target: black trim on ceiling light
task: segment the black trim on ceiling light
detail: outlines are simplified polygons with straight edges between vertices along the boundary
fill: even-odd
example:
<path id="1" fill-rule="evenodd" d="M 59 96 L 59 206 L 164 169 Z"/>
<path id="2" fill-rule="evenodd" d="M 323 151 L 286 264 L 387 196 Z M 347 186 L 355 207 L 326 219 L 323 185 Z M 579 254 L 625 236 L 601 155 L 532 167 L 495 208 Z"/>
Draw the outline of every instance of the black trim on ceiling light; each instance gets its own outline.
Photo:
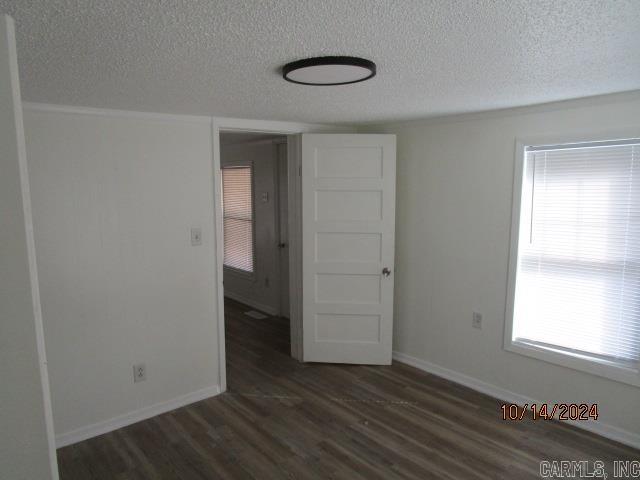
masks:
<path id="1" fill-rule="evenodd" d="M 288 63 L 282 67 L 282 75 L 285 80 L 289 82 L 303 85 L 320 86 L 328 86 L 343 85 L 361 82 L 373 78 L 376 74 L 376 64 L 369 60 L 360 57 L 340 56 L 325 56 L 323 57 L 316 57 L 303 59 Z M 288 78 L 288 74 L 296 70 L 309 67 L 320 66 L 325 65 L 346 65 L 364 68 L 370 71 L 369 75 L 360 79 L 350 81 L 333 83 L 311 83 L 298 81 Z"/>

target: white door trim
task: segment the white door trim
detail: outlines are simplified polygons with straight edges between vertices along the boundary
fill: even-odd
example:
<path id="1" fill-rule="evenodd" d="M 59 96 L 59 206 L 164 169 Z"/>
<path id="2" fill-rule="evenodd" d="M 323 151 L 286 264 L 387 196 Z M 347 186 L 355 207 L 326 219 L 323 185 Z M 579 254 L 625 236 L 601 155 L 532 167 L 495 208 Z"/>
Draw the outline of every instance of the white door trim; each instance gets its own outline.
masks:
<path id="1" fill-rule="evenodd" d="M 269 133 L 289 135 L 288 142 L 289 171 L 290 179 L 297 178 L 296 182 L 289 181 L 289 226 L 290 246 L 289 251 L 290 285 L 295 287 L 290 288 L 291 316 L 291 353 L 294 358 L 302 361 L 301 294 L 301 272 L 302 258 L 300 210 L 301 202 L 301 193 L 299 172 L 300 158 L 300 143 L 298 134 L 313 132 L 348 132 L 352 130 L 342 127 L 303 123 L 216 117 L 212 117 L 212 139 L 213 185 L 215 248 L 214 294 L 217 301 L 219 383 L 221 393 L 227 390 L 224 309 L 223 267 L 223 240 L 220 165 L 220 131 L 235 131 Z"/>
<path id="2" fill-rule="evenodd" d="M 39 372 L 42 391 L 42 406 L 47 440 L 50 475 L 51 480 L 58 480 L 59 474 L 57 461 L 50 386 L 45 345 L 43 324 L 38 277 L 32 215 L 23 115 L 15 34 L 15 24 L 12 17 L 0 14 L 0 36 L 5 37 L 0 40 L 0 48 L 7 49 L 2 55 L 7 63 L 8 69 L 3 71 L 2 75 L 8 74 L 3 82 L 8 80 L 8 87 L 12 90 L 5 105 L 14 111 L 7 113 L 7 119 L 13 118 L 13 125 L 6 124 L 7 129 L 13 128 L 14 132 L 10 132 L 8 136 L 15 134 L 15 150 L 19 173 L 22 214 L 25 231 L 26 251 L 32 306 L 32 318 L 34 322 L 35 338 Z M 24 321 L 30 321 L 25 312 L 20 311 L 25 314 Z M 14 158 L 6 160 L 13 162 Z"/>
<path id="3" fill-rule="evenodd" d="M 289 284 L 296 287 L 290 288 L 289 297 L 290 332 L 291 344 L 291 356 L 299 361 L 303 361 L 303 347 L 302 324 L 303 320 L 302 273 L 302 195 L 301 160 L 302 151 L 301 146 L 301 135 L 289 135 L 287 140 L 288 194 L 288 219 L 289 259 Z"/>

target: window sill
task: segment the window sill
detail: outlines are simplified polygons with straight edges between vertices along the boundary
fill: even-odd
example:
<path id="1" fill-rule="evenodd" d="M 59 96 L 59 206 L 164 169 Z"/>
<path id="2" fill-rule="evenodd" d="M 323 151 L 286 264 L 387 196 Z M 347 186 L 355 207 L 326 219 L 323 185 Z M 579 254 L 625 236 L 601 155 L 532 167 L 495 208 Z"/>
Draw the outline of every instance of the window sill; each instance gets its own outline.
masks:
<path id="1" fill-rule="evenodd" d="M 581 371 L 623 383 L 635 386 L 640 387 L 640 372 L 637 366 L 634 368 L 608 362 L 607 361 L 571 353 L 516 340 L 506 342 L 504 348 L 508 351 L 530 357 L 550 363 Z"/>

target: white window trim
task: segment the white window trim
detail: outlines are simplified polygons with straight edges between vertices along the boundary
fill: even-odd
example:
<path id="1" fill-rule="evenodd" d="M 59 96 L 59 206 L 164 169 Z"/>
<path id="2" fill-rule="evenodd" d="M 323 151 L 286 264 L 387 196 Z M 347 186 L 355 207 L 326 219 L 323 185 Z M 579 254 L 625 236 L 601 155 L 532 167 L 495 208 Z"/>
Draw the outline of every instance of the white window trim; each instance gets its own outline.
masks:
<path id="1" fill-rule="evenodd" d="M 253 271 L 250 272 L 230 266 L 224 264 L 224 245 L 223 248 L 223 269 L 224 273 L 243 279 L 255 282 L 257 281 L 257 263 L 256 240 L 256 212 L 255 208 L 256 204 L 255 197 L 255 171 L 253 161 L 231 161 L 227 162 L 222 162 L 220 180 L 222 182 L 222 171 L 224 168 L 245 167 L 251 167 L 252 213 L 252 244 L 253 266 Z M 222 219 L 224 223 L 224 212 L 222 212 Z M 222 184 L 221 185 L 221 193 L 222 191 Z"/>
<path id="2" fill-rule="evenodd" d="M 640 128 L 626 131 L 559 136 L 552 136 L 528 138 L 517 138 L 515 144 L 515 159 L 513 183 L 512 211 L 508 271 L 507 291 L 505 315 L 504 346 L 505 350 L 547 362 L 627 384 L 640 386 L 640 364 L 630 367 L 610 363 L 604 360 L 533 344 L 512 339 L 517 268 L 521 205 L 525 157 L 525 150 L 526 146 L 545 145 L 554 145 L 640 138 Z"/>

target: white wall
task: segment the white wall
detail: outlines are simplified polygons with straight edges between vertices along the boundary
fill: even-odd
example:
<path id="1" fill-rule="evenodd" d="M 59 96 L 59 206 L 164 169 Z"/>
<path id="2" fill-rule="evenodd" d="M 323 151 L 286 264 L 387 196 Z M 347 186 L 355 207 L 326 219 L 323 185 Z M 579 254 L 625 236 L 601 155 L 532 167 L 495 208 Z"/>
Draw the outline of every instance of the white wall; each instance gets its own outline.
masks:
<path id="1" fill-rule="evenodd" d="M 277 145 L 269 140 L 252 143 L 243 143 L 221 146 L 221 166 L 251 163 L 253 167 L 255 247 L 255 271 L 251 276 L 224 268 L 224 283 L 225 295 L 273 315 L 279 314 L 280 307 L 279 286 L 279 256 L 277 245 L 279 241 L 277 223 L 277 192 L 276 188 L 277 158 Z M 263 201 L 263 194 L 267 194 L 267 202 Z"/>
<path id="2" fill-rule="evenodd" d="M 367 131 L 396 134 L 398 146 L 394 349 L 407 360 L 431 369 L 442 367 L 467 376 L 468 383 L 495 386 L 523 396 L 547 402 L 586 402 L 599 404 L 602 422 L 608 433 L 640 444 L 640 388 L 540 361 L 503 350 L 503 340 L 515 141 L 516 137 L 589 133 L 633 128 L 640 130 L 640 92 L 510 111 L 367 127 Z M 472 309 L 484 313 L 482 331 L 471 328 Z"/>
<path id="3" fill-rule="evenodd" d="M 63 444 L 81 439 L 177 405 L 215 394 L 219 382 L 214 253 L 211 132 L 210 120 L 147 115 L 63 113 L 30 108 L 25 113 L 28 162 L 31 181 L 36 247 L 39 265 L 45 337 L 48 351 L 55 425 L 59 443 Z M 132 364 L 146 362 L 148 380 L 133 384 Z M 189 243 L 191 226 L 202 227 L 203 245 L 194 247 Z"/>
<path id="4" fill-rule="evenodd" d="M 34 249 L 24 140 L 13 22 L 7 17 L 0 14 L 0 289 L 0 478 L 20 480 L 42 480 L 58 478 L 52 435 L 52 425 L 47 401 L 49 396 L 43 350 L 37 272 Z"/>
<path id="5" fill-rule="evenodd" d="M 131 412 L 175 399 L 191 399 L 210 394 L 218 383 L 217 321 L 215 315 L 211 143 L 209 123 L 130 115 L 94 115 L 28 111 L 25 121 L 43 309 L 57 433 L 67 440 L 94 433 L 132 417 Z M 511 111 L 370 127 L 365 130 L 398 134 L 395 350 L 431 366 L 440 366 L 479 382 L 548 402 L 575 401 L 600 403 L 601 421 L 623 432 L 640 435 L 640 389 L 502 350 L 515 137 L 608 130 L 639 126 L 640 93 Z M 131 364 L 146 361 L 149 379 L 133 385 Z M 190 247 L 189 228 L 193 225 L 203 227 L 203 246 Z M 483 330 L 471 329 L 471 311 L 475 308 L 484 314 Z"/>

